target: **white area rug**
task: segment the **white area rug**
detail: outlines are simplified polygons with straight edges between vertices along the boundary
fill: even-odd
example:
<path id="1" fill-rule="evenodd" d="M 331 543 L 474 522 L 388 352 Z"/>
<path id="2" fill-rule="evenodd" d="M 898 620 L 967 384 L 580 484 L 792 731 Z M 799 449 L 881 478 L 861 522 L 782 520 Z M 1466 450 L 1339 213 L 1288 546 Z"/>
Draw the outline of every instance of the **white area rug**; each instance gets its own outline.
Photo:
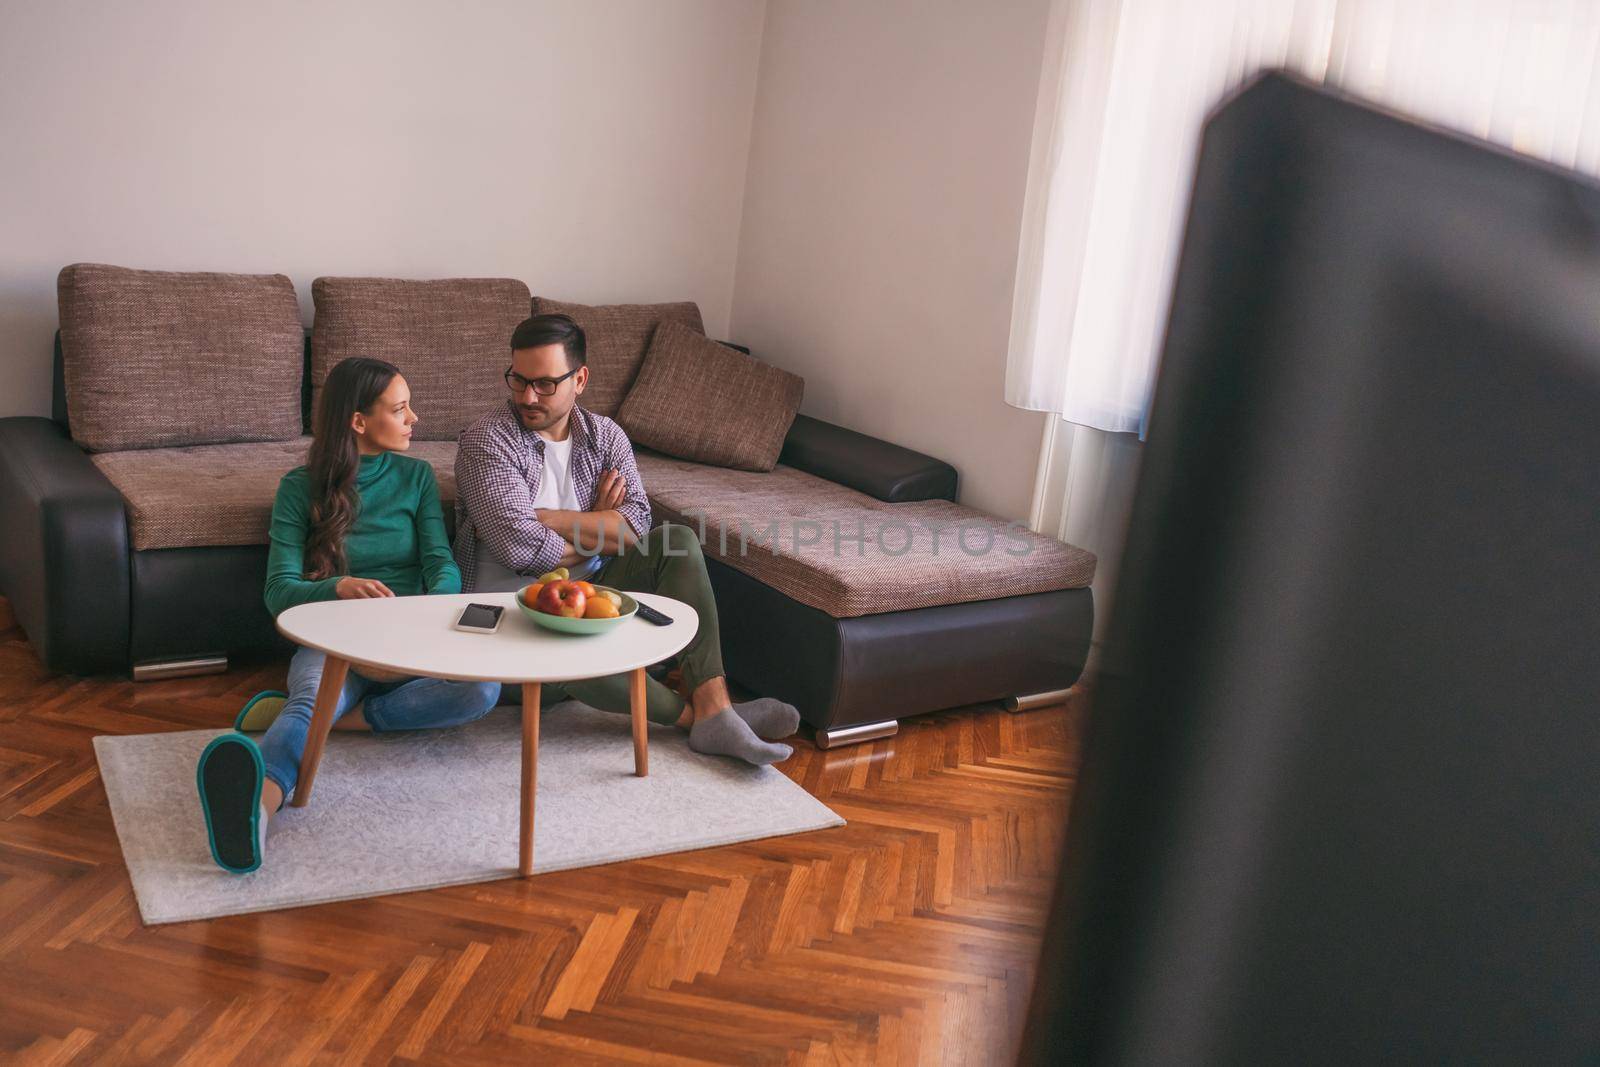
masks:
<path id="1" fill-rule="evenodd" d="M 142 917 L 147 924 L 167 923 L 515 877 L 519 838 L 520 708 L 502 707 L 477 723 L 455 730 L 379 735 L 334 732 L 330 739 L 308 808 L 286 808 L 273 823 L 262 868 L 244 876 L 223 872 L 211 860 L 194 780 L 197 757 L 217 730 L 94 738 L 95 750 Z M 569 701 L 544 710 L 541 719 L 535 840 L 536 874 L 843 825 L 844 820 L 778 771 L 696 754 L 687 747 L 686 734 L 671 727 L 650 727 L 649 776 L 635 778 L 629 719 Z"/>

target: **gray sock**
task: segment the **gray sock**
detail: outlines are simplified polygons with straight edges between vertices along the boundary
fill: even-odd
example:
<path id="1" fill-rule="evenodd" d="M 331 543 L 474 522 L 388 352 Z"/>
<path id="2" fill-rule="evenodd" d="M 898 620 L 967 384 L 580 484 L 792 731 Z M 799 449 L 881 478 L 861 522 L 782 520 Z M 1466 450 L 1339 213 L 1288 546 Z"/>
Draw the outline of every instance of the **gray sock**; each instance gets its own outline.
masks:
<path id="1" fill-rule="evenodd" d="M 261 804 L 258 815 L 258 856 L 264 863 L 265 847 L 269 826 L 269 814 L 265 804 Z"/>
<path id="2" fill-rule="evenodd" d="M 779 762 L 792 754 L 792 750 L 788 745 L 773 744 L 762 741 L 738 715 L 724 712 L 696 721 L 689 731 L 689 746 L 698 753 L 731 756 L 758 766 Z"/>
<path id="3" fill-rule="evenodd" d="M 771 741 L 789 737 L 797 731 L 801 717 L 793 706 L 773 698 L 764 697 L 732 705 L 733 709 L 751 728 L 759 737 Z"/>

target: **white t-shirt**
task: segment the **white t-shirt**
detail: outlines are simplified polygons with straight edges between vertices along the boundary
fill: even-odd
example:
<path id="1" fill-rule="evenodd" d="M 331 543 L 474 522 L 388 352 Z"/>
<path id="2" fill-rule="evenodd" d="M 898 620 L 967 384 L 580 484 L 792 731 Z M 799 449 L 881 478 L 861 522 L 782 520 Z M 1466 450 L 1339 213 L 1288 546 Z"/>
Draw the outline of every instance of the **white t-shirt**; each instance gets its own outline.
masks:
<path id="1" fill-rule="evenodd" d="M 573 440 L 570 433 L 563 442 L 544 438 L 543 470 L 533 502 L 535 509 L 550 509 L 579 511 L 586 510 L 578 501 L 572 480 L 570 468 Z"/>
<path id="2" fill-rule="evenodd" d="M 573 483 L 570 468 L 573 438 L 570 432 L 565 440 L 557 441 L 544 437 L 543 468 L 539 484 L 534 496 L 533 505 L 535 509 L 550 509 L 576 511 L 586 510 L 585 506 L 579 503 Z M 595 555 L 580 561 L 568 569 L 573 580 L 583 579 L 599 569 L 605 560 L 605 556 Z M 557 531 L 570 541 L 572 537 L 572 530 Z"/>

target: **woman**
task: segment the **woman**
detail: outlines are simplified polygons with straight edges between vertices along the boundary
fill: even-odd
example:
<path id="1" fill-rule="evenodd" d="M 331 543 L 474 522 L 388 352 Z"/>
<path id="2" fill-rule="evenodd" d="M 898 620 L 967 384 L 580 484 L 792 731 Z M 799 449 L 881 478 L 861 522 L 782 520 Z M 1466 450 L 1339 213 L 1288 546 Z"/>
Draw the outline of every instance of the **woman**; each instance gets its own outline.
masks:
<path id="1" fill-rule="evenodd" d="M 334 366 L 323 388 L 306 465 L 288 472 L 280 482 L 272 513 L 265 601 L 274 617 L 290 606 L 313 601 L 460 592 L 461 579 L 446 538 L 435 475 L 428 463 L 405 456 L 417 418 L 405 380 L 390 362 L 354 357 Z M 262 860 L 268 822 L 294 790 L 324 663 L 324 653 L 302 648 L 291 658 L 287 693 L 262 693 L 246 704 L 235 723 L 236 731 L 266 731 L 259 745 L 239 732 L 215 738 L 199 758 L 197 782 L 214 860 L 225 869 L 239 874 L 258 868 Z M 482 717 L 497 703 L 499 684 L 366 676 L 351 668 L 334 712 L 335 729 L 389 731 L 456 726 Z"/>

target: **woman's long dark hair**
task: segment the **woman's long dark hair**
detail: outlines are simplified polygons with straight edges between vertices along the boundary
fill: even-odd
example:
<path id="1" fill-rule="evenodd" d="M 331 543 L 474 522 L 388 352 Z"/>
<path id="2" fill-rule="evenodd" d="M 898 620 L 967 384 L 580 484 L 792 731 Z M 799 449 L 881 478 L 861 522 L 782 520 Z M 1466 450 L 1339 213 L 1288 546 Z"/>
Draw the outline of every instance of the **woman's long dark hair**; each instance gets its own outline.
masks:
<path id="1" fill-rule="evenodd" d="M 355 357 L 343 360 L 332 369 L 321 389 L 313 425 L 313 441 L 306 460 L 310 498 L 310 524 L 305 549 L 305 577 L 316 581 L 343 573 L 346 567 L 345 539 L 360 507 L 356 484 L 360 456 L 351 417 L 357 412 L 368 413 L 399 372 L 393 364 L 373 358 Z"/>

